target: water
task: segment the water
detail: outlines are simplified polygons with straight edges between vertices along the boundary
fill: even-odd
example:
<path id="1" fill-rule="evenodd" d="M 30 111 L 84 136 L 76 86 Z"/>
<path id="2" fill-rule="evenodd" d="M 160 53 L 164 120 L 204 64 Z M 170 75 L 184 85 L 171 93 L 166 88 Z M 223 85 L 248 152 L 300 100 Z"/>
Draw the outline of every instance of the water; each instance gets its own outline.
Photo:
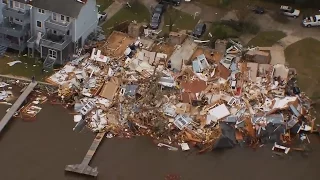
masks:
<path id="1" fill-rule="evenodd" d="M 159 149 L 148 137 L 141 137 L 129 139 L 120 139 L 116 138 L 110 139 L 105 138 L 91 164 L 91 166 L 98 166 L 99 173 L 98 180 L 164 180 L 167 174 L 176 174 L 180 175 L 182 180 L 211 180 L 215 179 L 228 180 L 269 180 L 273 179 L 280 180 L 318 180 L 319 178 L 320 137 L 314 136 L 309 138 L 311 139 L 313 151 L 308 158 L 302 157 L 298 152 L 284 157 L 279 157 L 273 154 L 270 147 L 265 146 L 255 151 L 247 148 L 237 148 L 225 151 L 211 152 L 205 154 L 199 155 L 195 153 L 179 151 L 175 152 L 164 149 Z M 79 180 L 94 179 L 90 177 L 78 176 L 69 173 L 65 173 L 64 169 L 65 165 L 81 163 L 82 159 L 90 146 L 94 136 L 93 132 L 85 131 L 80 133 L 76 133 L 71 130 L 74 126 L 73 117 L 63 107 L 56 105 L 41 105 L 43 108 L 37 116 L 37 120 L 32 122 L 27 122 L 17 119 L 13 119 L 3 132 L 0 141 L 0 180 Z M 3 117 L 8 106 L 0 105 L 0 113 Z"/>

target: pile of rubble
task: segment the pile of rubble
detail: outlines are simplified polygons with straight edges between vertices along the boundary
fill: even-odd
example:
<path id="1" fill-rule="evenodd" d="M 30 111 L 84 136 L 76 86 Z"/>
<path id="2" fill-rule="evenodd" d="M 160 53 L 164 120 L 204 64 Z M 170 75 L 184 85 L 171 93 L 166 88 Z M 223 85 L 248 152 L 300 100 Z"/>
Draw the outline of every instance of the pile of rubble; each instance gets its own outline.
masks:
<path id="1" fill-rule="evenodd" d="M 167 147 L 171 150 L 177 150 L 177 146 L 181 146 L 182 150 L 189 150 L 190 146 L 199 148 L 201 152 L 223 147 L 232 147 L 237 144 L 255 147 L 270 142 L 275 143 L 274 149 L 282 149 L 286 154 L 292 144 L 292 134 L 300 134 L 301 139 L 309 139 L 305 133 L 315 130 L 313 126 L 315 118 L 310 114 L 311 102 L 297 87 L 294 72 L 283 65 L 274 65 L 253 62 L 252 57 L 262 61 L 263 52 L 257 53 L 257 49 L 244 49 L 240 44 L 236 43 L 221 54 L 221 58 L 212 61 L 204 54 L 198 55 L 189 66 L 183 64 L 180 72 L 171 68 L 172 59 L 169 59 L 167 54 L 147 51 L 139 38 L 126 48 L 121 57 L 104 56 L 100 50 L 94 48 L 91 54 L 83 55 L 64 66 L 63 68 L 47 79 L 47 81 L 60 86 L 58 94 L 62 102 L 75 111 L 74 120 L 77 124 L 73 130 L 80 131 L 85 125 L 95 132 L 106 131 L 109 138 L 116 136 L 121 137 L 130 137 L 140 135 L 148 135 L 154 138 L 158 146 Z M 252 58 L 249 62 L 247 58 Z"/>

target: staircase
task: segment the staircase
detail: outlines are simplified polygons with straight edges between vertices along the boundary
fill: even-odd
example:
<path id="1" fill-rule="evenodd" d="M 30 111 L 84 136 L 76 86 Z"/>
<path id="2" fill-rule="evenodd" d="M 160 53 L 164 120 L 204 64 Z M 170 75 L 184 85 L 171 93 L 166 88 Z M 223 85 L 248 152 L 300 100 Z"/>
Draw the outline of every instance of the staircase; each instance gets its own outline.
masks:
<path id="1" fill-rule="evenodd" d="M 53 69 L 53 66 L 56 60 L 57 59 L 50 58 L 52 57 L 47 56 L 43 64 L 43 68 L 46 69 Z"/>
<path id="2" fill-rule="evenodd" d="M 7 49 L 7 47 L 5 46 L 0 45 L 0 57 L 2 57 L 6 51 Z"/>

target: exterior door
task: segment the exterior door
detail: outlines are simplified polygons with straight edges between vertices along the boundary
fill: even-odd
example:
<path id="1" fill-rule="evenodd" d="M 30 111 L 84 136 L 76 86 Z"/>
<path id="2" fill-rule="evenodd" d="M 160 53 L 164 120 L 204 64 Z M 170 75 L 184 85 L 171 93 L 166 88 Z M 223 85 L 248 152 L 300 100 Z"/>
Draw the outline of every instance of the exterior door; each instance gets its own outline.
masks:
<path id="1" fill-rule="evenodd" d="M 50 52 L 48 53 L 50 58 L 55 59 L 57 59 L 57 51 L 51 49 L 47 50 Z"/>
<path id="2" fill-rule="evenodd" d="M 9 1 L 9 7 L 12 8 L 13 8 L 13 1 Z"/>

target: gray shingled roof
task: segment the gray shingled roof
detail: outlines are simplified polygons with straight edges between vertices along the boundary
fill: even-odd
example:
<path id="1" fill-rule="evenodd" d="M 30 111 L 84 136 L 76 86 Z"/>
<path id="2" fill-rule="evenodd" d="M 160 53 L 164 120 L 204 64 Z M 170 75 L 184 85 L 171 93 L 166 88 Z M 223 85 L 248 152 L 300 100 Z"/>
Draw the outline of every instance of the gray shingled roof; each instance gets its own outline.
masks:
<path id="1" fill-rule="evenodd" d="M 26 4 L 28 4 L 28 1 L 24 0 L 13 0 L 19 2 Z"/>
<path id="2" fill-rule="evenodd" d="M 47 10 L 70 17 L 77 18 L 80 12 L 80 11 L 84 4 L 81 3 L 76 0 L 33 0 L 32 3 L 33 6 L 39 8 Z M 19 0 L 22 1 L 24 0 Z"/>

